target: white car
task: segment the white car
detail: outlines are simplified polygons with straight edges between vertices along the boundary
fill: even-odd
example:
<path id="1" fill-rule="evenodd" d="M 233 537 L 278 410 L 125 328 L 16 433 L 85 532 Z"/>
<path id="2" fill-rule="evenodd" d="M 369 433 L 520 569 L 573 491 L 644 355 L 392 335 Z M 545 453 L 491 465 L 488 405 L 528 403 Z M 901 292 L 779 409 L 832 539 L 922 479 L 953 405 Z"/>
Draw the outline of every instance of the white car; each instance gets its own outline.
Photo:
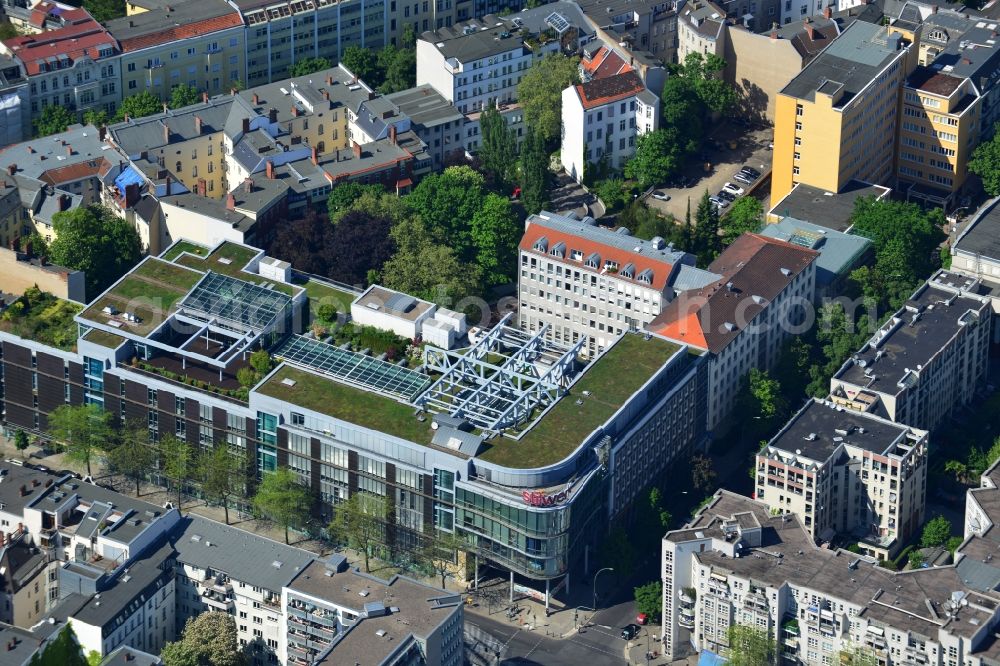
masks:
<path id="1" fill-rule="evenodd" d="M 652 194 L 652 198 L 660 201 L 667 202 L 671 200 L 671 196 L 662 192 L 657 191 Z"/>
<path id="2" fill-rule="evenodd" d="M 722 189 L 734 195 L 739 196 L 745 193 L 744 189 L 730 182 L 726 182 L 723 186 Z"/>
<path id="3" fill-rule="evenodd" d="M 729 202 L 714 196 L 709 197 L 710 202 L 714 205 L 720 210 L 728 206 Z"/>

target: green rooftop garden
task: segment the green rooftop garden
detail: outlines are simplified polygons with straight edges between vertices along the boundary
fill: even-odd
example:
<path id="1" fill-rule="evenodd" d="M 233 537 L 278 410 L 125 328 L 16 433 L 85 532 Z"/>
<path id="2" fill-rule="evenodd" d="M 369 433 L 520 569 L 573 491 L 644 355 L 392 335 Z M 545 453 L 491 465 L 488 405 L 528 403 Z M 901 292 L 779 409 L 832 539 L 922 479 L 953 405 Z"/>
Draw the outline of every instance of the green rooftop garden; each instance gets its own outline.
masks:
<path id="1" fill-rule="evenodd" d="M 339 312 L 349 312 L 351 303 L 356 299 L 359 294 L 332 286 L 309 278 L 306 282 L 299 283 L 305 290 L 310 302 L 310 309 L 314 315 L 318 306 L 324 304 L 333 304 Z"/>
<path id="2" fill-rule="evenodd" d="M 0 317 L 0 330 L 44 344 L 68 351 L 75 350 L 78 334 L 78 327 L 73 317 L 82 309 L 79 305 L 59 298 L 35 287 L 26 290 L 23 295 L 11 304 Z"/>
<path id="3" fill-rule="evenodd" d="M 479 456 L 486 461 L 514 468 L 529 469 L 553 464 L 565 458 L 581 444 L 585 437 L 609 419 L 678 349 L 677 345 L 655 337 L 646 340 L 642 335 L 630 334 L 625 336 L 589 366 L 567 394 L 524 435 L 519 440 L 503 437 L 491 439 L 491 447 Z M 577 399 L 583 400 L 583 405 L 576 405 Z"/>
<path id="4" fill-rule="evenodd" d="M 206 256 L 209 250 L 203 246 L 187 241 L 179 241 L 172 246 L 162 257 L 164 260 L 172 262 L 182 254 L 186 252 L 200 256 Z"/>
<path id="5" fill-rule="evenodd" d="M 121 336 L 111 333 L 96 329 L 92 329 L 82 338 L 89 342 L 111 349 L 116 349 L 127 340 Z"/>
<path id="6" fill-rule="evenodd" d="M 259 253 L 258 249 L 230 242 L 224 242 L 206 257 L 186 255 L 177 257 L 174 263 L 202 271 L 211 271 L 256 284 L 261 285 L 269 283 L 273 285 L 274 290 L 292 297 L 296 291 L 296 287 L 286 284 L 266 279 L 258 275 L 244 272 L 243 268 Z"/>
<path id="7" fill-rule="evenodd" d="M 358 389 L 327 378 L 284 365 L 266 382 L 257 388 L 257 392 L 364 427 L 387 433 L 416 443 L 425 444 L 430 442 L 432 435 L 430 420 L 421 423 L 414 415 L 414 407 L 371 392 Z M 281 382 L 287 378 L 296 383 L 292 387 Z"/>

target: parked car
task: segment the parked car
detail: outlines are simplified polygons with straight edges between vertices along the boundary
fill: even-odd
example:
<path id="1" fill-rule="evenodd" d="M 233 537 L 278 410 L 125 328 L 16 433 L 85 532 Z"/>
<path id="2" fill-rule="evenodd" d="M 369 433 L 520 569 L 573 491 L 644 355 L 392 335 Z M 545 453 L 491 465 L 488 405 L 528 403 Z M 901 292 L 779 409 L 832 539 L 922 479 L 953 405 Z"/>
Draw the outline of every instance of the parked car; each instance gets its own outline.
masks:
<path id="1" fill-rule="evenodd" d="M 738 182 L 748 186 L 753 184 L 753 180 L 745 174 L 741 173 L 738 173 L 733 176 L 734 180 Z"/>
<path id="2" fill-rule="evenodd" d="M 739 196 L 744 194 L 745 190 L 741 187 L 737 186 L 730 182 L 726 182 L 723 186 L 723 189 L 735 195 Z"/>
<path id="3" fill-rule="evenodd" d="M 759 179 L 761 175 L 761 172 L 749 166 L 743 166 L 741 169 L 741 173 L 745 174 L 750 178 L 754 180 Z"/>
<path id="4" fill-rule="evenodd" d="M 729 204 L 729 202 L 723 199 L 713 196 L 709 197 L 709 201 L 713 204 L 720 209 L 727 207 Z"/>
<path id="5" fill-rule="evenodd" d="M 730 202 L 735 202 L 736 196 L 729 192 L 723 189 L 718 192 L 715 196 L 720 199 L 723 199 Z"/>
<path id="6" fill-rule="evenodd" d="M 647 625 L 649 620 L 649 616 L 645 613 L 638 613 L 636 617 L 636 623 L 640 625 Z"/>
<path id="7" fill-rule="evenodd" d="M 667 202 L 671 200 L 671 196 L 661 191 L 657 191 L 652 194 L 652 198 L 660 201 Z"/>
<path id="8" fill-rule="evenodd" d="M 621 634 L 621 638 L 626 641 L 634 638 L 640 633 L 641 629 L 637 624 L 631 623 L 622 628 Z"/>

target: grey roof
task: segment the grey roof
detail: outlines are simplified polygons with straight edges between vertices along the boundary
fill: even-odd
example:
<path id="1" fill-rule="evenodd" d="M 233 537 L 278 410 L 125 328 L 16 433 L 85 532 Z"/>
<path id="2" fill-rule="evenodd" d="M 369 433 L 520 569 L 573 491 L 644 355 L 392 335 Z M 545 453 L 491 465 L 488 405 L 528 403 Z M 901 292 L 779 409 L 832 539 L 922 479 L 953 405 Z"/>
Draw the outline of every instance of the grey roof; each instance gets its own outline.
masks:
<path id="1" fill-rule="evenodd" d="M 236 210 L 241 211 L 248 211 L 254 215 L 270 207 L 273 202 L 284 197 L 289 190 L 288 184 L 281 180 L 275 179 L 268 179 L 258 174 L 251 178 L 252 189 L 248 190 L 243 184 L 239 186 L 231 192 L 235 200 Z"/>
<path id="2" fill-rule="evenodd" d="M 973 18 L 967 21 L 968 28 L 961 35 L 949 39 L 948 45 L 932 62 L 931 67 L 956 77 L 971 78 L 982 92 L 996 83 L 998 78 L 998 64 L 1000 64 L 1000 51 L 997 47 L 995 34 L 998 28 L 998 22 L 977 20 Z M 985 86 L 980 78 L 988 79 L 989 83 Z M 925 27 L 924 34 L 928 33 L 929 29 Z"/>
<path id="3" fill-rule="evenodd" d="M 207 134 L 224 131 L 235 98 L 231 95 L 213 97 L 206 102 L 201 102 L 176 110 L 170 110 L 149 116 L 110 125 L 108 129 L 111 138 L 124 152 L 133 157 L 144 151 L 152 150 Z M 201 130 L 198 131 L 196 117 L 201 120 Z M 165 130 L 165 126 L 169 132 L 169 142 Z"/>
<path id="4" fill-rule="evenodd" d="M 107 31 L 120 42 L 149 35 L 157 34 L 172 28 L 198 22 L 202 22 L 237 12 L 224 0 L 180 0 L 147 11 L 108 21 L 105 25 Z M 154 45 L 143 43 L 140 48 Z M 226 25 L 223 29 L 228 29 L 233 26 Z"/>
<path id="5" fill-rule="evenodd" d="M 884 454 L 906 435 L 908 427 L 864 413 L 840 408 L 824 400 L 812 399 L 790 419 L 782 429 L 767 445 L 772 448 L 821 463 L 825 462 L 842 444 L 856 447 L 878 454 Z"/>
<path id="6" fill-rule="evenodd" d="M 888 195 L 890 190 L 884 187 L 852 180 L 838 193 L 831 193 L 819 188 L 799 183 L 782 199 L 773 205 L 769 215 L 781 217 L 790 217 L 837 231 L 845 232 L 851 228 L 850 219 L 854 209 L 856 199 L 863 196 L 873 196 L 880 199 Z"/>
<path id="7" fill-rule="evenodd" d="M 420 39 L 435 45 L 440 53 L 446 58 L 454 58 L 459 62 L 464 63 L 524 48 L 522 35 L 517 32 L 512 32 L 509 25 L 494 17 L 486 17 L 482 20 L 473 20 L 457 24 L 452 28 L 445 27 L 422 33 Z M 464 29 L 469 26 L 469 34 L 465 34 Z M 490 23 L 485 23 L 486 19 L 490 19 Z"/>
<path id="8" fill-rule="evenodd" d="M 183 517 L 172 533 L 171 542 L 177 553 L 177 561 L 200 569 L 209 569 L 229 575 L 232 579 L 249 583 L 277 593 L 313 561 L 313 554 L 234 527 L 189 514 Z"/>
<path id="9" fill-rule="evenodd" d="M 477 434 L 456 429 L 449 427 L 440 427 L 433 432 L 432 444 L 447 449 L 460 452 L 468 456 L 474 456 L 478 453 L 483 441 L 483 437 Z"/>
<path id="10" fill-rule="evenodd" d="M 40 178 L 43 174 L 75 164 L 91 162 L 105 158 L 113 163 L 125 158 L 101 141 L 98 129 L 92 125 L 75 125 L 64 132 L 35 139 L 10 146 L 0 151 L 0 175 L 5 176 L 8 165 L 16 164 L 18 177 Z M 71 148 L 72 155 L 68 154 Z"/>
<path id="11" fill-rule="evenodd" d="M 118 520 L 115 524 L 107 528 L 105 537 L 114 541 L 127 544 L 144 531 L 154 522 L 164 515 L 165 511 L 163 508 L 93 484 L 70 477 L 49 487 L 30 504 L 31 508 L 42 511 L 51 509 L 65 502 L 66 498 L 75 495 L 82 501 L 89 502 L 93 506 L 100 506 L 106 509 L 105 514 L 112 511 L 124 514 L 127 519 Z M 77 529 L 78 533 L 83 533 L 83 521 Z"/>
<path id="12" fill-rule="evenodd" d="M 373 140 L 377 140 L 388 136 L 390 124 L 400 121 L 399 109 L 389 98 L 382 97 L 362 102 L 356 114 L 354 122 L 363 132 Z"/>
<path id="13" fill-rule="evenodd" d="M 498 18 L 511 26 L 516 26 L 533 34 L 544 32 L 552 27 L 545 20 L 553 13 L 557 13 L 565 19 L 570 26 L 577 28 L 579 35 L 593 35 L 594 31 L 579 5 L 574 2 L 558 1 L 540 5 L 532 9 L 528 9 Z"/>
<path id="14" fill-rule="evenodd" d="M 722 276 L 713 272 L 698 268 L 692 265 L 682 264 L 675 277 L 672 285 L 675 291 L 680 292 L 695 289 L 700 289 L 722 278 Z"/>
<path id="15" fill-rule="evenodd" d="M 974 284 L 974 279 L 941 271 L 919 290 L 894 317 L 900 324 L 879 339 L 877 345 L 871 342 L 853 356 L 834 377 L 855 385 L 864 386 L 871 390 L 895 395 L 904 391 L 897 384 L 910 373 L 917 372 L 918 366 L 926 366 L 964 327 L 961 321 L 970 310 L 974 312 L 989 308 L 988 299 L 972 295 L 958 289 Z"/>
<path id="16" fill-rule="evenodd" d="M 26 506 L 39 498 L 51 483 L 55 482 L 59 478 L 54 475 L 29 468 L 12 464 L 8 461 L 1 461 L 0 466 L 0 502 L 4 507 L 4 512 L 23 515 L 23 511 Z M 25 487 L 26 493 L 22 496 L 21 487 Z"/>
<path id="17" fill-rule="evenodd" d="M 24 72 L 24 69 L 19 60 L 8 54 L 0 54 L 0 88 L 10 86 L 19 85 L 27 83 L 27 79 Z"/>
<path id="18" fill-rule="evenodd" d="M 641 248 L 640 254 L 644 257 L 674 265 L 681 263 L 690 256 L 686 252 L 674 249 L 668 245 L 656 250 L 651 242 L 628 235 L 617 233 L 605 227 L 542 210 L 538 215 L 529 216 L 528 220 L 529 224 L 552 229 L 559 232 L 573 235 L 584 239 L 631 252 L 635 252 L 637 248 Z"/>
<path id="19" fill-rule="evenodd" d="M 346 107 L 355 110 L 374 93 L 339 66 L 306 75 L 261 85 L 241 91 L 238 95 L 250 109 L 266 117 L 270 108 L 276 109 L 278 123 L 288 122 L 292 117 L 292 105 L 297 106 L 299 113 L 317 113 L 327 109 L 333 109 Z M 330 99 L 326 101 L 324 96 L 328 92 Z M 256 94 L 257 103 L 252 102 Z"/>
<path id="20" fill-rule="evenodd" d="M 462 121 L 463 115 L 429 83 L 388 95 L 385 97 L 390 100 L 415 124 L 430 128 L 446 123 Z"/>
<path id="21" fill-rule="evenodd" d="M 170 563 L 175 553 L 169 543 L 163 542 L 160 546 L 132 561 L 122 574 L 113 579 L 110 583 L 87 601 L 79 610 L 72 614 L 72 619 L 92 626 L 107 627 L 112 630 L 127 620 L 136 609 L 174 577 L 174 571 Z"/>
<path id="22" fill-rule="evenodd" d="M 127 646 L 120 646 L 109 654 L 100 662 L 100 666 L 160 666 L 163 662 L 159 657 Z"/>
<path id="23" fill-rule="evenodd" d="M 336 179 L 341 176 L 350 176 L 366 171 L 377 171 L 392 164 L 409 161 L 413 157 L 420 158 L 420 154 L 426 152 L 426 145 L 411 131 L 398 134 L 397 143 L 393 144 L 389 139 L 381 139 L 361 146 L 361 158 L 355 157 L 352 149 L 342 149 L 320 156 L 320 167 Z M 293 163 L 297 169 L 301 161 Z"/>
<path id="24" fill-rule="evenodd" d="M 24 666 L 28 664 L 39 650 L 39 638 L 31 632 L 11 625 L 0 623 L 0 650 L 2 650 L 2 662 L 7 666 Z"/>
<path id="25" fill-rule="evenodd" d="M 580 0 L 579 4 L 583 12 L 599 25 L 606 25 L 610 23 L 612 18 L 625 14 L 635 14 L 642 15 L 661 11 L 664 4 L 663 0 Z"/>
<path id="26" fill-rule="evenodd" d="M 1000 207 L 997 198 L 979 212 L 973 222 L 969 225 L 956 242 L 955 247 L 956 251 L 995 260 L 1000 260 Z"/>
<path id="27" fill-rule="evenodd" d="M 872 244 L 867 238 L 830 229 L 790 217 L 785 217 L 779 223 L 766 225 L 760 234 L 813 249 L 820 253 L 816 261 L 817 284 L 821 286 L 829 284 L 839 276 L 849 271 Z"/>
<path id="28" fill-rule="evenodd" d="M 229 224 L 232 228 L 245 233 L 255 225 L 255 220 L 235 210 L 229 210 L 223 201 L 201 196 L 194 193 L 187 192 L 180 194 L 160 197 L 161 204 L 167 204 L 190 210 Z"/>
<path id="29" fill-rule="evenodd" d="M 876 76 L 896 58 L 900 57 L 902 50 L 894 49 L 884 27 L 860 21 L 851 24 L 832 43 L 781 90 L 782 94 L 797 98 L 814 101 L 817 91 L 830 94 L 843 93 L 834 106 L 838 108 L 843 106 L 874 80 Z"/>
<path id="30" fill-rule="evenodd" d="M 270 158 L 285 152 L 275 139 L 262 128 L 243 135 L 233 148 L 233 158 L 250 173 L 254 173 L 260 170 L 260 164 Z"/>

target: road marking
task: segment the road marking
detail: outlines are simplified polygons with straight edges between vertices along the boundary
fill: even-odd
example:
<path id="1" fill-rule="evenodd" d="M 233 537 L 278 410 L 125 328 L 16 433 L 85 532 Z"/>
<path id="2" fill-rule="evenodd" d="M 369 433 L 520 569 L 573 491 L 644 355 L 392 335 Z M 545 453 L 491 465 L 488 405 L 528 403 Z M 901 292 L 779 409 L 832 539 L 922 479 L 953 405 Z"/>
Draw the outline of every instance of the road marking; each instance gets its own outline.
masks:
<path id="1" fill-rule="evenodd" d="M 621 652 L 613 652 L 602 648 L 590 643 L 572 638 L 570 640 L 579 644 L 585 647 L 585 648 L 620 658 L 621 656 Z"/>

